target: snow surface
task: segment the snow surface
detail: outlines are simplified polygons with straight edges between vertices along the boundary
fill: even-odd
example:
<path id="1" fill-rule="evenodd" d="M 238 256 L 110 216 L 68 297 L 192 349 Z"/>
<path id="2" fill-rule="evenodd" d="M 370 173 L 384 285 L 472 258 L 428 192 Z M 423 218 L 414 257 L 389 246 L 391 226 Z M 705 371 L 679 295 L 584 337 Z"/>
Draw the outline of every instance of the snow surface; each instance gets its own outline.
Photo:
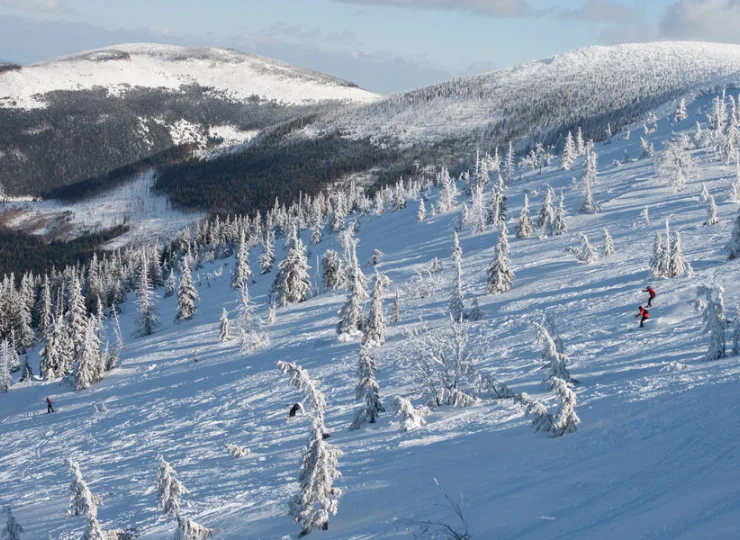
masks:
<path id="1" fill-rule="evenodd" d="M 507 402 L 487 402 L 465 409 L 442 408 L 434 412 L 425 428 L 403 434 L 388 411 L 376 425 L 350 433 L 359 343 L 339 343 L 335 328 L 344 292 L 328 293 L 278 311 L 270 349 L 245 357 L 235 343 L 219 344 L 219 316 L 224 305 L 233 318 L 239 295 L 228 286 L 234 260 L 220 261 L 195 272 L 202 301 L 194 320 L 174 325 L 175 298 L 160 299 L 161 330 L 147 338 L 133 338 L 133 302 L 123 305 L 122 323 L 127 341 L 121 366 L 88 391 L 76 392 L 58 383 L 15 384 L 0 400 L 0 505 L 11 504 L 27 538 L 64 540 L 80 537 L 84 520 L 65 517 L 70 479 L 64 458 L 75 457 L 92 492 L 105 497 L 98 514 L 105 528 L 136 526 L 145 540 L 171 537 L 174 526 L 155 510 L 156 455 L 163 454 L 189 490 L 187 515 L 218 531 L 221 540 L 295 538 L 299 529 L 287 515 L 287 500 L 296 490 L 300 455 L 308 434 L 307 418 L 286 419 L 288 407 L 301 398 L 274 366 L 278 360 L 296 361 L 320 381 L 328 403 L 326 418 L 332 442 L 341 450 L 339 487 L 345 491 L 329 530 L 310 535 L 327 540 L 412 538 L 396 526 L 396 518 L 453 520 L 443 509 L 433 478 L 455 499 L 462 495 L 472 538 L 600 538 L 735 538 L 740 514 L 740 425 L 737 418 L 740 370 L 737 356 L 707 364 L 700 360 L 709 343 L 693 304 L 698 284 L 725 284 L 729 316 L 740 306 L 740 261 L 728 262 L 723 249 L 739 206 L 727 200 L 731 170 L 697 150 L 697 175 L 679 195 L 656 179 L 651 160 L 637 161 L 639 137 L 626 141 L 618 134 L 610 145 L 597 145 L 601 175 L 594 192 L 604 211 L 595 215 L 577 215 L 584 194 L 570 180 L 583 174 L 582 158 L 573 172 L 528 173 L 507 188 L 511 231 L 528 189 L 533 213 L 542 205 L 546 183 L 566 194 L 569 233 L 561 237 L 521 240 L 511 237 L 511 261 L 516 275 L 512 291 L 498 296 L 485 296 L 485 276 L 499 232 L 472 235 L 468 228 L 461 234 L 465 302 L 477 298 L 486 317 L 472 326 L 479 367 L 512 387 L 541 399 L 554 411 L 554 398 L 545 385 L 531 323 L 542 309 L 554 317 L 572 360 L 581 425 L 576 433 L 555 439 L 533 432 L 519 408 Z M 407 210 L 363 218 L 358 258 L 365 262 L 376 247 L 386 254 L 379 267 L 400 289 L 435 256 L 444 262 L 444 283 L 433 299 L 416 300 L 402 294 L 401 324 L 389 324 L 388 343 L 378 351 L 380 395 L 414 397 L 415 387 L 397 363 L 403 333 L 425 321 L 432 326 L 443 325 L 454 274 L 450 259 L 452 226 L 462 207 L 416 224 L 416 204 L 411 201 Z M 682 235 L 685 251 L 697 275 L 655 282 L 658 296 L 646 329 L 637 331 L 634 315 L 645 297 L 651 243 L 667 216 Z M 606 225 L 614 238 L 617 255 L 587 267 L 566 251 L 585 232 L 597 248 Z M 658 147 L 674 131 L 689 129 L 708 107 L 709 97 L 689 104 L 690 118 L 676 127 L 661 117 L 658 132 L 648 137 Z M 697 200 L 704 180 L 719 205 L 720 224 L 705 228 L 706 205 Z M 258 276 L 250 290 L 263 318 L 272 275 Z M 337 247 L 336 237 L 328 234 L 320 245 L 312 246 L 311 265 L 328 247 Z M 229 442 L 252 450 L 250 456 L 237 460 L 226 451 Z M 45 396 L 54 398 L 58 413 L 45 415 Z M 618 167 L 609 165 L 627 150 L 633 161 Z M 647 204 L 653 222 L 646 226 L 639 215 Z M 384 302 L 391 311 L 393 289 Z M 676 372 L 674 361 L 688 367 Z"/>
<path id="2" fill-rule="evenodd" d="M 85 233 L 95 232 L 127 223 L 130 228 L 128 232 L 110 241 L 104 246 L 111 249 L 150 242 L 156 239 L 170 239 L 185 227 L 204 218 L 204 212 L 187 212 L 172 208 L 168 197 L 152 191 L 155 171 L 150 170 L 123 184 L 81 201 L 67 203 L 56 200 L 43 200 L 13 199 L 0 204 L 0 215 L 5 214 L 9 217 L 4 223 L 9 227 L 56 239 L 69 240 Z"/>
<path id="3" fill-rule="evenodd" d="M 52 91 L 90 89 L 97 87 L 106 88 L 112 95 L 120 95 L 135 87 L 164 88 L 177 91 L 182 86 L 196 83 L 222 93 L 235 100 L 245 100 L 253 97 L 285 104 L 307 104 L 330 100 L 367 103 L 377 100 L 379 96 L 336 78 L 255 55 L 224 49 L 187 49 L 183 47 L 138 43 L 104 48 L 55 59 L 0 74 L 0 107 L 31 109 L 45 107 L 44 94 Z"/>

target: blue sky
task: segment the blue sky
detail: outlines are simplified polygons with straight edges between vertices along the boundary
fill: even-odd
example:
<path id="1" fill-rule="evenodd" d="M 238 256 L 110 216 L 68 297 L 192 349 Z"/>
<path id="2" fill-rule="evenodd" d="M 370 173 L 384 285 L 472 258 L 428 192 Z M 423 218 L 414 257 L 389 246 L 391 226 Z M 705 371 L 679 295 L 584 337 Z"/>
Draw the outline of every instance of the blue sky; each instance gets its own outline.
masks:
<path id="1" fill-rule="evenodd" d="M 26 64 L 82 50 L 134 41 L 148 41 L 193 46 L 224 46 L 261 54 L 336 75 L 382 93 L 401 91 L 457 76 L 499 69 L 583 46 L 663 39 L 692 39 L 733 42 L 740 41 L 740 0 L 266 0 L 124 0 L 0 0 L 0 58 Z"/>

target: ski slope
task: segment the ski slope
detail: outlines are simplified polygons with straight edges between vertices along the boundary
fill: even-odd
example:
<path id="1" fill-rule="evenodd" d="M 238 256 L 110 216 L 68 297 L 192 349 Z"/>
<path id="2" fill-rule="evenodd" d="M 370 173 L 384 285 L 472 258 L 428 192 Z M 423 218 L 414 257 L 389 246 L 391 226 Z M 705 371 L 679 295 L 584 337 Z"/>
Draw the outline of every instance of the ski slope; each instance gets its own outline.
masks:
<path id="1" fill-rule="evenodd" d="M 234 316 L 238 295 L 229 286 L 234 259 L 219 261 L 194 272 L 202 301 L 194 320 L 174 325 L 175 297 L 158 301 L 163 326 L 149 338 L 133 338 L 135 310 L 130 300 L 123 307 L 122 323 L 127 342 L 120 366 L 90 390 L 78 392 L 57 383 L 16 384 L 0 401 L 0 505 L 11 504 L 27 538 L 67 540 L 81 536 L 83 519 L 65 517 L 70 477 L 64 459 L 76 458 L 93 493 L 105 497 L 98 514 L 104 529 L 136 527 L 144 540 L 172 537 L 175 527 L 155 509 L 156 456 L 163 453 L 188 489 L 186 515 L 217 531 L 221 540 L 295 538 L 300 529 L 287 516 L 287 500 L 295 491 L 301 452 L 308 434 L 307 418 L 286 419 L 289 406 L 301 398 L 274 366 L 278 360 L 296 361 L 320 381 L 328 403 L 326 420 L 333 444 L 343 452 L 337 484 L 344 492 L 328 532 L 311 533 L 325 540 L 413 538 L 396 519 L 455 521 L 443 510 L 434 479 L 455 499 L 462 496 L 472 538 L 668 538 L 735 538 L 740 516 L 740 426 L 737 419 L 740 367 L 737 356 L 710 363 L 700 361 L 709 344 L 694 304 L 698 284 L 725 285 L 728 318 L 740 307 L 740 261 L 728 262 L 724 248 L 740 206 L 727 198 L 733 169 L 716 162 L 702 150 L 693 153 L 698 173 L 678 195 L 655 178 L 652 160 L 634 161 L 640 152 L 636 125 L 628 142 L 618 133 L 610 145 L 598 144 L 600 177 L 593 193 L 604 209 L 597 215 L 578 215 L 583 195 L 570 179 L 583 176 L 583 157 L 571 172 L 547 169 L 542 174 L 528 173 L 508 186 L 509 229 L 512 233 L 527 190 L 533 219 L 542 203 L 546 183 L 566 195 L 568 235 L 550 238 L 510 239 L 514 286 L 508 294 L 485 296 L 486 269 L 493 256 L 498 230 L 474 236 L 467 227 L 461 233 L 465 305 L 477 298 L 486 316 L 472 328 L 478 366 L 516 390 L 529 392 L 555 410 L 556 402 L 544 383 L 532 324 L 545 309 L 556 321 L 571 358 L 581 424 L 577 432 L 557 439 L 533 431 L 519 407 L 507 402 L 485 402 L 467 409 L 441 408 L 428 418 L 428 427 L 400 434 L 397 421 L 386 411 L 378 424 L 350 433 L 359 343 L 340 343 L 336 334 L 337 312 L 346 299 L 342 291 L 322 294 L 301 304 L 278 310 L 269 349 L 244 357 L 236 343 L 219 344 L 218 320 L 223 306 Z M 465 200 L 461 197 L 455 210 L 416 222 L 416 201 L 403 211 L 362 218 L 358 259 L 365 262 L 376 247 L 386 254 L 379 267 L 401 290 L 435 256 L 444 262 L 443 278 L 433 298 L 414 299 L 401 292 L 401 323 L 388 325 L 387 344 L 376 351 L 381 397 L 414 396 L 416 390 L 407 372 L 397 367 L 405 332 L 425 322 L 431 326 L 444 325 L 454 272 L 450 256 L 453 225 Z M 637 306 L 644 303 L 652 241 L 667 217 L 682 236 L 685 254 L 696 275 L 654 282 L 658 295 L 645 330 L 635 329 Z M 613 235 L 618 254 L 587 267 L 567 251 L 583 232 L 600 248 L 603 226 Z M 689 130 L 706 112 L 711 96 L 689 103 L 690 118 L 676 126 L 661 116 L 658 132 L 649 136 L 658 151 L 673 131 Z M 705 228 L 706 205 L 698 200 L 702 180 L 717 200 L 720 223 Z M 258 276 L 249 290 L 263 318 L 272 275 Z M 339 249 L 336 237 L 327 233 L 321 245 L 311 246 L 311 266 L 327 247 Z M 237 460 L 226 452 L 228 442 L 249 448 L 252 455 Z M 58 412 L 46 416 L 44 397 L 53 396 Z M 639 215 L 647 204 L 652 221 L 648 226 Z M 626 150 L 633 161 L 616 167 Z M 671 368 L 673 361 L 686 365 L 684 371 Z M 391 313 L 393 287 L 385 300 Z M 256 271 L 258 252 L 252 252 L 252 268 Z M 37 371 L 38 351 L 31 358 Z"/>
<path id="2" fill-rule="evenodd" d="M 0 74 L 0 107 L 31 109 L 45 107 L 44 95 L 52 91 L 90 89 L 103 86 L 112 95 L 124 94 L 134 88 L 162 88 L 178 91 L 183 86 L 197 84 L 223 93 L 230 98 L 241 101 L 256 97 L 261 100 L 274 101 L 285 104 L 305 104 L 331 100 L 368 103 L 378 99 L 377 95 L 330 76 L 255 55 L 226 49 L 188 49 L 183 47 L 142 43 L 136 43 L 104 48 L 59 58 L 14 70 L 10 70 Z"/>

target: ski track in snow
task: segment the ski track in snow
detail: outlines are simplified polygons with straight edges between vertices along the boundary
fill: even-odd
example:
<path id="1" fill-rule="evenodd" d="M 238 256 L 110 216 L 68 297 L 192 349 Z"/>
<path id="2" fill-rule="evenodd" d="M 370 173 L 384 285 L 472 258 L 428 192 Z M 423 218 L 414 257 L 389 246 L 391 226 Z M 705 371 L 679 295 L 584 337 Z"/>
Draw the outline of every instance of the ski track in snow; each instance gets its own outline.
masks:
<path id="1" fill-rule="evenodd" d="M 269 349 L 244 357 L 236 343 L 218 343 L 218 319 L 223 305 L 234 315 L 239 295 L 228 286 L 234 259 L 216 262 L 194 272 L 202 301 L 194 320 L 174 325 L 175 298 L 159 299 L 158 310 L 164 325 L 150 338 L 133 338 L 135 309 L 129 299 L 121 319 L 127 342 L 120 367 L 88 391 L 76 392 L 57 383 L 16 384 L 0 401 L 0 505 L 11 504 L 29 539 L 78 539 L 84 520 L 65 517 L 70 477 L 64 459 L 76 458 L 93 493 L 105 497 L 98 514 L 105 528 L 137 526 L 146 540 L 170 537 L 175 527 L 155 510 L 156 455 L 164 454 L 188 489 L 186 514 L 219 531 L 217 539 L 295 537 L 299 529 L 287 515 L 287 499 L 295 491 L 300 455 L 308 434 L 307 418 L 286 419 L 288 407 L 301 398 L 274 366 L 277 360 L 297 361 L 320 381 L 328 403 L 326 419 L 333 444 L 342 451 L 339 512 L 321 539 L 411 538 L 393 521 L 398 518 L 451 520 L 433 483 L 435 477 L 454 499 L 463 494 L 472 538 L 730 538 L 736 536 L 740 514 L 740 430 L 736 410 L 740 373 L 737 357 L 705 364 L 701 359 L 709 343 L 693 304 L 697 284 L 717 282 L 725 286 L 729 317 L 740 303 L 739 262 L 728 262 L 723 249 L 740 206 L 728 200 L 729 179 L 735 171 L 711 160 L 703 151 L 694 152 L 699 176 L 677 195 L 655 178 L 650 159 L 613 168 L 611 160 L 640 154 L 636 125 L 631 141 L 616 135 L 610 145 L 597 144 L 601 178 L 593 191 L 604 212 L 587 216 L 577 214 L 584 195 L 571 185 L 571 176 L 582 177 L 582 158 L 570 173 L 547 168 L 541 177 L 531 172 L 508 186 L 509 230 L 513 232 L 526 188 L 540 192 L 530 199 L 532 214 L 540 210 L 547 182 L 566 195 L 569 233 L 557 238 L 510 239 L 515 288 L 503 295 L 485 296 L 485 271 L 492 258 L 499 232 L 461 233 L 465 302 L 477 297 L 486 317 L 472 326 L 480 366 L 517 391 L 527 391 L 555 410 L 555 398 L 546 388 L 531 324 L 539 310 L 547 310 L 555 319 L 572 360 L 570 371 L 579 380 L 577 412 L 582 421 L 577 433 L 554 439 L 533 431 L 517 406 L 489 401 L 467 409 L 442 408 L 431 415 L 427 427 L 401 435 L 390 411 L 377 424 L 350 433 L 359 344 L 338 342 L 335 327 L 344 292 L 331 292 L 279 311 Z M 444 265 L 444 285 L 431 300 L 402 299 L 401 323 L 388 327 L 388 343 L 377 351 L 381 396 L 414 396 L 414 385 L 395 363 L 404 332 L 425 320 L 430 326 L 443 325 L 454 272 L 450 260 L 452 224 L 462 207 L 416 224 L 416 203 L 411 200 L 406 210 L 363 218 L 358 256 L 365 262 L 376 247 L 386 254 L 379 268 L 402 288 L 421 266 L 438 256 Z M 697 275 L 656 282 L 658 296 L 646 329 L 635 331 L 637 306 L 644 302 L 652 240 L 669 215 L 673 229 L 681 231 L 685 252 Z M 604 225 L 613 235 L 618 254 L 589 266 L 580 265 L 565 248 L 576 245 L 581 231 L 599 248 Z M 708 107 L 709 97 L 690 105 L 691 117 L 677 127 L 661 117 L 659 132 L 648 137 L 658 150 L 671 131 L 693 127 L 696 107 Z M 703 180 L 718 201 L 720 224 L 705 228 L 706 205 L 697 200 Z M 250 291 L 263 318 L 272 275 L 258 276 Z M 338 248 L 337 237 L 327 233 L 322 244 L 310 247 L 310 265 L 328 247 Z M 225 451 L 227 442 L 250 448 L 252 455 L 236 460 Z M 207 286 L 204 275 L 224 265 L 224 276 Z M 46 395 L 52 395 L 59 412 L 44 415 Z M 673 360 L 687 365 L 683 372 L 663 369 Z M 642 224 L 640 212 L 648 204 L 652 223 Z M 384 301 L 391 312 L 393 286 Z M 38 350 L 32 351 L 32 365 L 38 367 Z M 250 254 L 254 270 L 259 253 Z"/>

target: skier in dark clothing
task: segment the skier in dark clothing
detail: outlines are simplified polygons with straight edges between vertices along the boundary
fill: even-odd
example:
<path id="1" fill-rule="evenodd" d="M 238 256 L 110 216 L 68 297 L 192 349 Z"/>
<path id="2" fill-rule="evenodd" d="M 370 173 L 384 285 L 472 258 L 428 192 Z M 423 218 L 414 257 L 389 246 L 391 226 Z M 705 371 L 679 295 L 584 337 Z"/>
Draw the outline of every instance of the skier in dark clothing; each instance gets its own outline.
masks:
<path id="1" fill-rule="evenodd" d="M 651 303 L 654 298 L 656 297 L 656 293 L 654 289 L 650 286 L 647 287 L 647 288 L 642 291 L 643 292 L 647 292 L 649 295 L 649 299 L 647 305 L 647 307 L 651 307 Z"/>
<path id="2" fill-rule="evenodd" d="M 46 398 L 47 408 L 47 413 L 51 413 L 55 412 L 54 410 L 52 401 L 50 397 L 48 397 Z"/>
<path id="3" fill-rule="evenodd" d="M 650 318 L 649 312 L 641 306 L 639 306 L 639 313 L 634 317 L 641 317 L 640 324 L 640 328 L 644 327 L 644 321 Z"/>
<path id="4" fill-rule="evenodd" d="M 300 403 L 295 403 L 291 408 L 289 412 L 289 418 L 291 417 L 295 417 L 297 413 L 301 410 L 302 407 L 301 407 Z"/>

